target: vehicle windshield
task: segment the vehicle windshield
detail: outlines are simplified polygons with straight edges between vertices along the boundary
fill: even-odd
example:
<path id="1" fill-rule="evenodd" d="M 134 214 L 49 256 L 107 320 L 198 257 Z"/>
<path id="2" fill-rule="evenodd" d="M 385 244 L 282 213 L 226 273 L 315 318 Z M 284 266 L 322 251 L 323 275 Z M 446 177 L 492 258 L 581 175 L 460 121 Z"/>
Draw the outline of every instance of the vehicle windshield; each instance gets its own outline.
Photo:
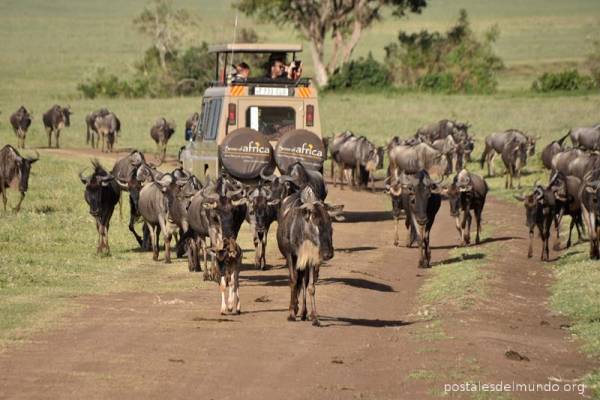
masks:
<path id="1" fill-rule="evenodd" d="M 272 140 L 277 139 L 285 133 L 289 131 L 294 130 L 296 126 L 295 122 L 295 110 L 290 107 L 282 107 L 250 106 L 246 112 L 246 127 L 256 130 L 268 136 Z"/>

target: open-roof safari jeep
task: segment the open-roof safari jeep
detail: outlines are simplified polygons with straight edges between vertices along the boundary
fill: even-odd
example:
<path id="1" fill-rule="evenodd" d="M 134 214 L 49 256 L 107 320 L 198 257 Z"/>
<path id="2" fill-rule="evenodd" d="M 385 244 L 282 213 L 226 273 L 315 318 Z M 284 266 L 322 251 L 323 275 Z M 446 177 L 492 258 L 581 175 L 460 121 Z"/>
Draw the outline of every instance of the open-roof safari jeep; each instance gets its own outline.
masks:
<path id="1" fill-rule="evenodd" d="M 228 73 L 233 62 L 247 62 L 243 57 L 255 59 L 260 55 L 287 59 L 291 53 L 291 61 L 296 61 L 296 53 L 303 51 L 301 45 L 267 44 L 228 44 L 211 46 L 208 51 L 216 54 L 216 64 L 215 79 L 204 93 L 195 142 L 189 143 L 181 157 L 184 166 L 204 182 L 209 177 L 214 178 L 225 172 L 249 183 L 258 179 L 263 169 L 276 170 L 283 174 L 292 163 L 301 161 L 307 168 L 321 170 L 325 155 L 322 141 L 317 91 L 309 78 L 294 80 L 285 78 L 271 79 L 262 65 L 251 65 L 255 76 L 257 69 L 262 68 L 261 77 L 242 78 Z"/>

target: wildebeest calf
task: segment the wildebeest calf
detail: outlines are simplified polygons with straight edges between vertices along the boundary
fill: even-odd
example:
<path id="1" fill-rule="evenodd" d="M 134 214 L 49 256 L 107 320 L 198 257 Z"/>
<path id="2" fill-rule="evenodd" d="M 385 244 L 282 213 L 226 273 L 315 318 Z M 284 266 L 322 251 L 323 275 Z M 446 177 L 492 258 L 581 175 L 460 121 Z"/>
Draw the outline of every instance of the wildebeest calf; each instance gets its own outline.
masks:
<path id="1" fill-rule="evenodd" d="M 216 252 L 217 268 L 219 269 L 213 273 L 218 277 L 221 295 L 221 314 L 226 314 L 227 310 L 236 314 L 241 313 L 241 305 L 239 291 L 239 276 L 241 265 L 242 255 L 242 251 L 240 247 L 233 238 L 225 238 L 223 248 Z M 229 293 L 226 295 L 227 288 L 229 288 Z"/>

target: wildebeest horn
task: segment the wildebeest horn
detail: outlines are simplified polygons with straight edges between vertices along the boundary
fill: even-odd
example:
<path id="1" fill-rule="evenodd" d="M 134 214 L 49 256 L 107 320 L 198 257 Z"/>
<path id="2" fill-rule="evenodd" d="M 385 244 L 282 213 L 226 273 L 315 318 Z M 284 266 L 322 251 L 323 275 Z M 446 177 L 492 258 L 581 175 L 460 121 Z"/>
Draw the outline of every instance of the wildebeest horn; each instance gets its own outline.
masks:
<path id="1" fill-rule="evenodd" d="M 525 197 L 522 195 L 513 195 L 513 197 L 519 201 L 521 201 L 521 202 L 525 200 Z"/>
<path id="2" fill-rule="evenodd" d="M 432 184 L 437 185 L 441 185 L 443 181 L 444 181 L 446 177 L 444 176 L 443 176 L 437 181 L 433 181 L 432 179 Z"/>
<path id="3" fill-rule="evenodd" d="M 231 198 L 238 195 L 243 193 L 244 192 L 244 188 L 242 187 L 233 191 L 229 190 L 226 192 L 226 197 Z"/>
<path id="4" fill-rule="evenodd" d="M 40 156 L 38 151 L 36 149 L 35 154 L 36 152 L 36 156 L 35 158 L 29 157 L 27 159 L 30 163 L 34 163 L 34 162 L 38 161 Z"/>
<path id="5" fill-rule="evenodd" d="M 274 173 L 268 176 L 264 175 L 265 171 L 268 167 L 265 167 L 261 169 L 260 174 L 261 179 L 271 182 L 275 180 L 277 178 Z"/>
<path id="6" fill-rule="evenodd" d="M 78 174 L 79 177 L 83 184 L 88 184 L 90 180 L 90 178 L 88 177 L 84 177 L 83 175 L 83 171 L 80 171 Z"/>
<path id="7" fill-rule="evenodd" d="M 118 179 L 115 179 L 118 184 L 121 188 L 125 190 L 129 190 L 129 187 L 127 183 L 123 183 L 122 181 L 117 178 Z"/>

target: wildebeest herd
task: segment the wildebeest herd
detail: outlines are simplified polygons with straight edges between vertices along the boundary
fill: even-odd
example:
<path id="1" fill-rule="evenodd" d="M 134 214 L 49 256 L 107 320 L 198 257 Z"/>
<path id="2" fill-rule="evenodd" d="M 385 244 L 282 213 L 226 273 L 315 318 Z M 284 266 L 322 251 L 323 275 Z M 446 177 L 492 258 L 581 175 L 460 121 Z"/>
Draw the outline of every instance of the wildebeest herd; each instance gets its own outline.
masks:
<path id="1" fill-rule="evenodd" d="M 239 277 L 242 255 L 237 236 L 245 220 L 252 226 L 256 268 L 265 269 L 267 237 L 271 224 L 277 220 L 277 244 L 288 268 L 291 293 L 289 311 L 289 320 L 309 318 L 306 299 L 308 293 L 311 305 L 310 320 L 319 325 L 315 299 L 315 288 L 321 263 L 334 256 L 332 220 L 341 219 L 341 206 L 326 204 L 327 188 L 321 171 L 311 170 L 296 162 L 282 176 L 263 170 L 258 181 L 251 184 L 242 183 L 225 172 L 215 179 L 201 182 L 192 174 L 180 167 L 168 172 L 161 171 L 136 149 L 116 162 L 110 172 L 94 159 L 92 174 L 78 176 L 85 187 L 84 197 L 95 220 L 98 233 L 97 252 L 110 253 L 108 234 L 111 217 L 124 191 L 129 195 L 130 213 L 129 228 L 140 248 L 153 252 L 153 260 L 159 260 L 159 236 L 163 235 L 165 263 L 171 262 L 172 240 L 177 257 L 187 256 L 189 271 L 202 271 L 205 280 L 217 280 L 222 295 L 221 312 L 240 313 Z M 419 267 L 431 267 L 430 232 L 443 200 L 448 199 L 451 217 L 455 219 L 461 247 L 471 245 L 471 224 L 474 216 L 476 229 L 475 244 L 480 244 L 483 209 L 489 189 L 485 179 L 467 169 L 476 140 L 468 133 L 469 124 L 443 119 L 437 123 L 421 128 L 410 138 L 393 137 L 385 147 L 377 147 L 365 137 L 346 131 L 323 140 L 330 156 L 332 184 L 337 185 L 335 166 L 339 169 L 340 185 L 347 181 L 358 189 L 369 186 L 375 191 L 375 172 L 383 167 L 386 154 L 389 162 L 384 187 L 391 200 L 395 230 L 392 244 L 399 246 L 399 225 L 403 218 L 407 232 L 406 247 L 419 246 Z M 543 165 L 551 171 L 548 185 L 536 184 L 531 193 L 514 196 L 523 202 L 530 239 L 529 257 L 531 257 L 534 232 L 537 227 L 543 242 L 541 260 L 548 260 L 550 231 L 554 223 L 558 247 L 560 222 L 565 214 L 572 218 L 567 247 L 571 246 L 571 230 L 576 226 L 580 240 L 587 229 L 590 240 L 590 258 L 600 259 L 600 124 L 592 127 L 572 129 L 567 135 L 548 144 L 541 153 Z M 499 153 L 505 167 L 506 187 L 513 188 L 513 178 L 520 189 L 520 176 L 528 158 L 534 155 L 536 138 L 514 128 L 486 136 L 480 163 L 482 168 L 487 163 L 489 176 L 494 176 L 493 159 Z M 0 150 L 0 186 L 6 211 L 6 189 L 17 184 L 21 197 L 16 208 L 18 212 L 27 190 L 30 167 L 39 157 L 23 157 L 13 146 L 7 145 Z M 86 140 L 95 149 L 102 140 L 102 151 L 111 152 L 121 129 L 121 122 L 113 112 L 103 108 L 86 115 Z M 42 117 L 50 145 L 53 133 L 57 148 L 60 130 L 70 125 L 71 108 L 55 105 Z M 175 133 L 175 124 L 160 117 L 150 129 L 151 138 L 157 143 L 159 163 L 165 159 L 167 141 Z M 26 133 L 32 122 L 32 113 L 23 106 L 9 117 L 20 147 L 24 149 Z M 186 121 L 186 130 L 194 131 L 199 116 L 195 114 Z M 142 235 L 135 230 L 137 222 L 143 222 Z M 571 137 L 572 147 L 564 144 L 567 137 Z"/>

